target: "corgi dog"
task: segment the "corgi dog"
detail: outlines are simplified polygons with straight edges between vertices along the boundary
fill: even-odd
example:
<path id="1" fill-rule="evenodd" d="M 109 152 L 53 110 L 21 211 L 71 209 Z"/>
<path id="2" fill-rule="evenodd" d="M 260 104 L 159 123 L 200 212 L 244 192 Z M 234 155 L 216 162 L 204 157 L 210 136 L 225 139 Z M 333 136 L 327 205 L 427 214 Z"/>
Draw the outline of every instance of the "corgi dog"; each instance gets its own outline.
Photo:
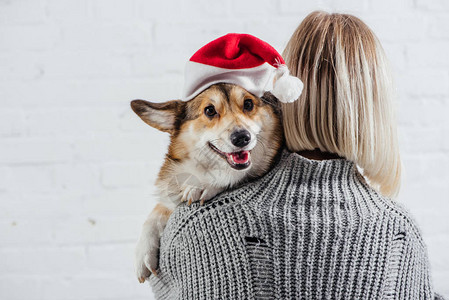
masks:
<path id="1" fill-rule="evenodd" d="M 157 178 L 158 203 L 145 221 L 135 252 L 135 263 L 138 280 L 142 283 L 152 273 L 157 276 L 159 241 L 168 219 L 175 207 L 182 202 L 191 203 L 198 200 L 202 204 L 221 192 L 248 180 L 261 176 L 268 171 L 274 162 L 283 144 L 283 134 L 278 100 L 268 92 L 259 98 L 237 85 L 225 83 L 219 83 L 211 86 L 189 101 L 174 100 L 162 103 L 153 103 L 142 100 L 135 100 L 131 102 L 132 109 L 145 123 L 170 135 L 170 142 L 166 156 Z"/>

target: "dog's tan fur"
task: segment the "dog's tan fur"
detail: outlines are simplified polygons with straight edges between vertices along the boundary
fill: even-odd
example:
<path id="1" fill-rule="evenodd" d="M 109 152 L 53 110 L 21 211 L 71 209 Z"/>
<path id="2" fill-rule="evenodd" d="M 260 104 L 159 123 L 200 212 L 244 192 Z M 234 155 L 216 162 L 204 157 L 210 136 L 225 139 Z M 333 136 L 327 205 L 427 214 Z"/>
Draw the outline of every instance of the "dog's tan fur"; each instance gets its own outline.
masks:
<path id="1" fill-rule="evenodd" d="M 161 103 L 152 103 L 141 100 L 135 100 L 131 102 L 132 109 L 149 125 L 170 134 L 170 145 L 163 165 L 159 173 L 156 183 L 159 193 L 159 203 L 152 212 L 145 223 L 136 250 L 136 269 L 138 278 L 141 283 L 150 275 L 150 271 L 156 274 L 158 260 L 159 238 L 172 211 L 176 205 L 183 201 L 190 203 L 198 200 L 205 201 L 226 189 L 249 179 L 261 176 L 269 169 L 283 142 L 283 138 L 277 101 L 270 93 L 260 99 L 238 86 L 230 84 L 216 84 L 207 89 L 190 101 L 185 102 L 177 100 Z M 251 134 L 251 143 L 244 150 L 250 151 L 251 163 L 249 168 L 242 170 L 232 169 L 226 160 L 211 149 L 209 142 L 225 153 L 239 151 L 229 141 L 230 134 L 237 129 L 247 129 Z M 214 105 L 217 115 L 210 117 L 204 113 L 205 107 Z M 249 99 L 253 102 L 253 107 L 249 112 L 243 108 L 244 101 Z"/>

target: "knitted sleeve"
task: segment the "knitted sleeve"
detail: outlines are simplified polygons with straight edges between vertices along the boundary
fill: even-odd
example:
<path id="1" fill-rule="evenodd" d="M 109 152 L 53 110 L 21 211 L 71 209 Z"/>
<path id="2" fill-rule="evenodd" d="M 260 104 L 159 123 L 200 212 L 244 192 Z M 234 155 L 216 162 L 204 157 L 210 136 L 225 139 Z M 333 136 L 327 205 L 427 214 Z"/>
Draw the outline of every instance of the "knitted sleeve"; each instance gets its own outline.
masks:
<path id="1" fill-rule="evenodd" d="M 443 299 L 437 295 L 434 295 L 430 275 L 430 269 L 426 246 L 425 245 L 419 229 L 416 223 L 404 208 L 399 207 L 400 229 L 393 237 L 392 246 L 389 255 L 389 262 L 387 272 L 387 286 L 386 291 L 387 299 L 431 299 L 435 296 L 435 299 Z"/>

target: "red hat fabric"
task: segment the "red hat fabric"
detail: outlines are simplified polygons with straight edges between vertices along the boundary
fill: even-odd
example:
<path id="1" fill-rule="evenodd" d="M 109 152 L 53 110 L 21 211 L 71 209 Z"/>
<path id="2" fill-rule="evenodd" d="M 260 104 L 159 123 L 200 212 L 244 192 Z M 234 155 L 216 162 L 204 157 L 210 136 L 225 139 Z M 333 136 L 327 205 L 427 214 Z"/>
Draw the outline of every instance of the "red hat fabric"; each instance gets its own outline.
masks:
<path id="1" fill-rule="evenodd" d="M 272 46 L 256 37 L 248 34 L 242 34 L 230 33 L 211 42 L 199 49 L 190 59 L 190 61 L 204 64 L 227 69 L 235 69 L 250 68 L 259 66 L 266 62 L 276 68 L 280 64 L 285 64 L 284 60 Z"/>
<path id="2" fill-rule="evenodd" d="M 290 76 L 284 61 L 280 54 L 269 44 L 249 34 L 242 34 L 230 33 L 215 40 L 207 44 L 198 50 L 191 58 L 186 66 L 185 73 L 184 100 L 188 100 L 192 99 L 210 86 L 217 83 L 230 83 L 239 85 L 260 98 L 267 91 L 271 91 L 281 102 L 293 102 L 299 97 L 302 90 L 302 82 L 296 77 Z M 273 86 L 274 80 L 277 83 Z"/>

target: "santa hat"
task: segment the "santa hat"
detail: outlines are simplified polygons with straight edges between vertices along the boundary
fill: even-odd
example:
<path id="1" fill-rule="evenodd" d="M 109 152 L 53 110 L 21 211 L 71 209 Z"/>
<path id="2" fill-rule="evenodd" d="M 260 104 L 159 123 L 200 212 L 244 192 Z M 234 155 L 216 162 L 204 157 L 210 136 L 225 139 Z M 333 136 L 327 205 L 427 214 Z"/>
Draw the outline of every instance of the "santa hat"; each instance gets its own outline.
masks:
<path id="1" fill-rule="evenodd" d="M 269 91 L 282 102 L 286 103 L 295 101 L 300 96 L 303 86 L 302 82 L 296 77 L 290 75 L 287 67 L 281 55 L 271 46 L 267 43 L 249 34 L 242 34 L 230 33 L 215 40 L 207 44 L 197 51 L 190 59 L 186 66 L 185 73 L 184 100 L 190 100 L 212 85 L 219 83 L 229 83 L 238 85 L 260 98 L 267 91 Z"/>

